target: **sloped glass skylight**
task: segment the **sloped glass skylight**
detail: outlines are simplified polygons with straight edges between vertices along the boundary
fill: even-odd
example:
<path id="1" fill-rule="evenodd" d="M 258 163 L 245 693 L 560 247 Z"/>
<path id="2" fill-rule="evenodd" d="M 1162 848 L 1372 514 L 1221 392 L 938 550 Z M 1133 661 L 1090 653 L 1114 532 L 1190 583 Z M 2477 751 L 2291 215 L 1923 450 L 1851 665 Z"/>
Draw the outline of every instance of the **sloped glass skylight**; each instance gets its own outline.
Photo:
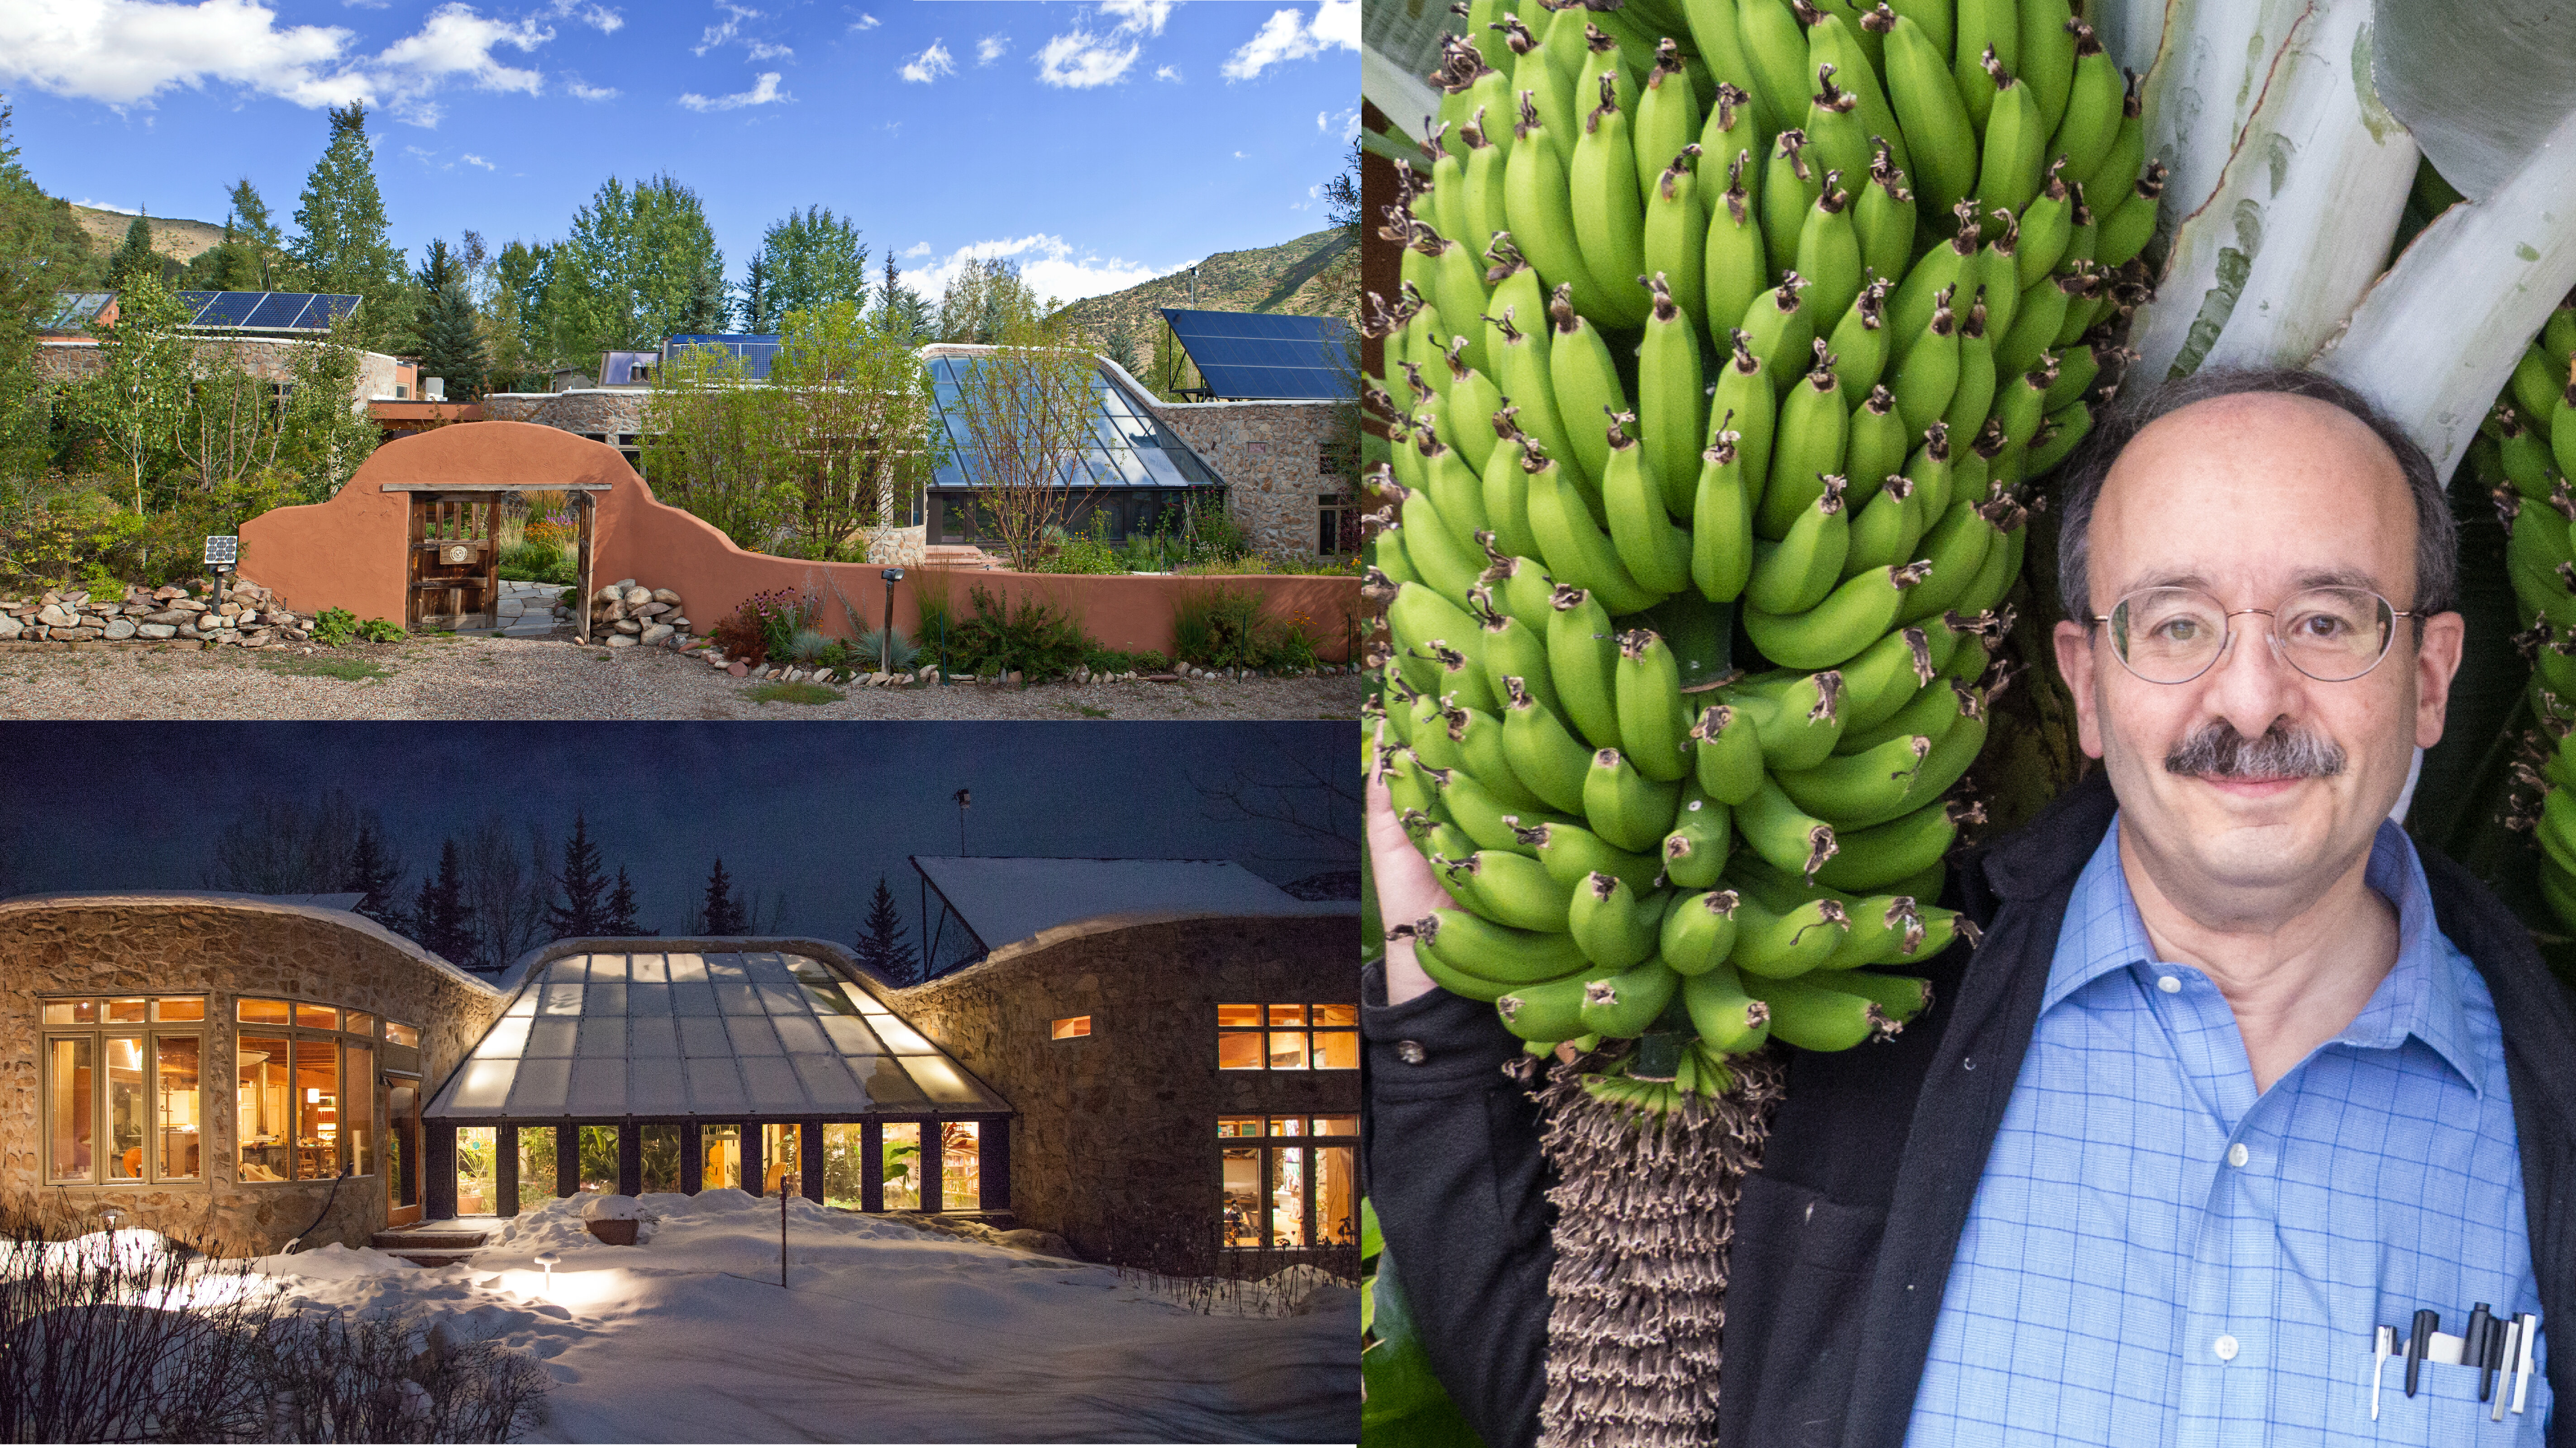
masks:
<path id="1" fill-rule="evenodd" d="M 433 1119 L 661 1116 L 862 1118 L 1008 1110 L 1006 1103 L 863 989 L 811 958 L 770 952 L 728 954 L 670 953 L 565 956 L 538 968 L 424 1114 Z"/>

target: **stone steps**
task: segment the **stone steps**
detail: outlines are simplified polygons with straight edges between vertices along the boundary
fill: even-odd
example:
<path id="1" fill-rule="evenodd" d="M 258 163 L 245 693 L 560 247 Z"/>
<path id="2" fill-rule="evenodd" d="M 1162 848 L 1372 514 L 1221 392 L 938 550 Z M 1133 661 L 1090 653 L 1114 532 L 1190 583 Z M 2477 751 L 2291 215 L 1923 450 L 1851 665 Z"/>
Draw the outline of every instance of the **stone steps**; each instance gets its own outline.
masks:
<path id="1" fill-rule="evenodd" d="M 429 1223 L 410 1227 L 389 1229 L 372 1234 L 369 1245 L 423 1267 L 442 1267 L 469 1260 L 489 1239 L 489 1231 L 444 1223 Z"/>

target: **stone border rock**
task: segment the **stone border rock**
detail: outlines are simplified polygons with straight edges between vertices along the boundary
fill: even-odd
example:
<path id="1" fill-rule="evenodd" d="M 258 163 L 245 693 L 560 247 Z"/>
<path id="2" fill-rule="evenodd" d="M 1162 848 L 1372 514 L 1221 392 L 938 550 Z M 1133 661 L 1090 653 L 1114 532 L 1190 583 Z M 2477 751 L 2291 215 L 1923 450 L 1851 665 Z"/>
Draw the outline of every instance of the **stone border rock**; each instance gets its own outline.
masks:
<path id="1" fill-rule="evenodd" d="M 81 590 L 49 590 L 36 599 L 0 600 L 0 644 L 142 642 L 192 642 L 204 647 L 281 648 L 309 640 L 311 619 L 282 608 L 271 591 L 237 574 L 216 594 L 204 583 L 147 590 L 128 584 L 121 599 L 110 601 Z"/>
<path id="2" fill-rule="evenodd" d="M 807 682 L 850 687 L 937 687 L 940 673 L 935 664 L 908 671 L 838 672 L 789 664 L 765 664 L 755 669 L 745 661 L 726 658 L 710 643 L 694 651 L 712 668 L 739 678 L 788 683 Z M 1359 673 L 1358 665 L 1324 664 L 1301 670 L 1204 670 L 1183 663 L 1175 672 L 1096 672 L 1081 666 L 1062 679 L 1038 681 L 1080 686 L 1096 683 L 1131 682 L 1228 681 L 1258 678 L 1325 677 Z M 1026 686 L 1028 682 L 1019 670 L 990 677 L 962 674 L 948 675 L 948 685 Z"/>
<path id="3" fill-rule="evenodd" d="M 599 587 L 592 596 L 591 637 L 576 640 L 585 646 L 624 647 L 664 647 L 677 652 L 699 642 L 692 634 L 693 624 L 684 614 L 681 594 L 666 588 L 648 588 L 632 577 Z"/>

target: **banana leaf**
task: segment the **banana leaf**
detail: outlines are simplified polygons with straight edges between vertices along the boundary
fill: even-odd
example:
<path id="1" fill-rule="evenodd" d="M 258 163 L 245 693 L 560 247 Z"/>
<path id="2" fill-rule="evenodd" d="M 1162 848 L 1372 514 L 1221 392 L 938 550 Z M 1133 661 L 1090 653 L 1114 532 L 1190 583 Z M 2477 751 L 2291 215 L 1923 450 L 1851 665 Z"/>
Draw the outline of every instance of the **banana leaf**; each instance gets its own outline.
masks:
<path id="1" fill-rule="evenodd" d="M 2373 49 L 2378 94 L 2448 180 L 2472 199 L 2487 199 L 2530 160 L 2576 104 L 2576 45 L 2569 44 L 2569 25 L 2576 15 L 2562 0 L 2377 0 Z"/>
<path id="2" fill-rule="evenodd" d="M 2205 195 L 2177 179 L 2168 191 L 2177 223 L 2155 300 L 2141 309 L 2131 335 L 2143 377 L 2187 375 L 2204 365 L 2278 366 L 2305 361 L 2334 333 L 2380 272 L 2415 176 L 2419 156 L 2411 136 L 2377 100 L 2370 79 L 2370 0 L 2331 0 L 2291 24 L 2259 81 L 2259 96 L 2221 171 Z"/>
<path id="3" fill-rule="evenodd" d="M 2170 171 L 2159 235 L 2172 236 L 2180 219 L 2196 212 L 2215 192 L 2265 86 L 2273 61 L 2309 8 L 2307 0 L 2171 0 L 2164 17 L 2162 39 L 2142 90 L 2147 155 L 2162 160 Z"/>

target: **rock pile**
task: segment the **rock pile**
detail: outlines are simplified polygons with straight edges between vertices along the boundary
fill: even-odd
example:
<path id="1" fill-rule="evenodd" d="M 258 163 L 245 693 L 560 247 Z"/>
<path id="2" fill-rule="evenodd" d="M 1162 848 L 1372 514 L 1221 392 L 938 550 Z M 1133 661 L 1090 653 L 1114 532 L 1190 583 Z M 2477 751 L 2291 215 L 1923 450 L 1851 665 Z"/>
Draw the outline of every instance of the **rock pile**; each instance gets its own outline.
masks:
<path id="1" fill-rule="evenodd" d="M 682 612 L 682 597 L 673 590 L 647 588 L 631 577 L 599 588 L 592 597 L 592 641 L 609 647 L 660 646 L 675 650 L 690 647 L 692 625 Z"/>
<path id="2" fill-rule="evenodd" d="M 205 585 L 147 590 L 129 585 L 118 600 L 80 590 L 48 591 L 33 600 L 0 601 L 0 642 L 189 641 L 205 646 L 278 647 L 307 641 L 310 619 L 283 608 L 272 591 L 236 575 L 213 597 L 204 596 Z"/>

